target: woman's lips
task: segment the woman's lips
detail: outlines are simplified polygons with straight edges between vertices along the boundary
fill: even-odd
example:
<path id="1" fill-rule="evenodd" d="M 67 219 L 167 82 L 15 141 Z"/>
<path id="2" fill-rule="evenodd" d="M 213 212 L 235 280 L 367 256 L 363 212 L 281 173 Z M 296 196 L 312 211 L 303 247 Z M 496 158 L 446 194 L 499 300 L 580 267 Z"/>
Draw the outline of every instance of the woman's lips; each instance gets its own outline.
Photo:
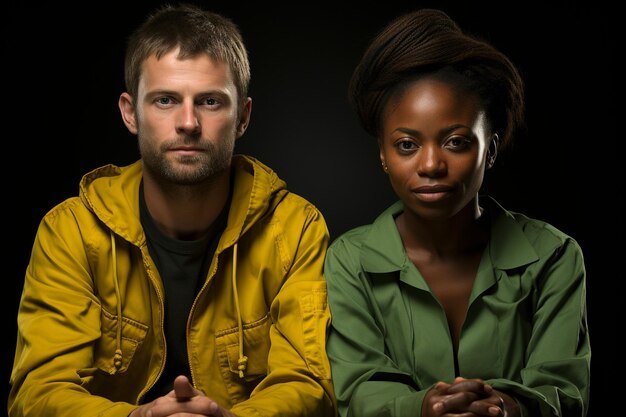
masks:
<path id="1" fill-rule="evenodd" d="M 434 202 L 439 201 L 445 198 L 452 193 L 453 187 L 445 185 L 435 185 L 431 186 L 423 186 L 412 190 L 415 196 L 420 200 L 426 202 Z"/>

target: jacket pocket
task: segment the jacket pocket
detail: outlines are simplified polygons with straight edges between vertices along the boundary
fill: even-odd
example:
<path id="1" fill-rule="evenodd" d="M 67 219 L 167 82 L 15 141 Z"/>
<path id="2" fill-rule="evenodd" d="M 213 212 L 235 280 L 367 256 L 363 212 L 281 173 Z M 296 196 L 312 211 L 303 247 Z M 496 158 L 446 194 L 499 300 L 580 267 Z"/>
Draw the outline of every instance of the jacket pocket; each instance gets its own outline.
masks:
<path id="1" fill-rule="evenodd" d="M 243 323 L 243 355 L 248 357 L 243 378 L 239 375 L 240 344 L 239 335 L 239 327 L 234 327 L 216 332 L 216 348 L 221 373 L 234 404 L 247 399 L 254 388 L 267 374 L 267 367 L 270 344 L 270 331 L 271 321 L 269 315 L 250 323 Z"/>
<path id="2" fill-rule="evenodd" d="M 145 338 L 148 330 L 148 326 L 126 317 L 122 317 L 119 321 L 117 316 L 110 313 L 102 308 L 101 319 L 101 338 L 96 342 L 94 355 L 95 355 L 94 361 L 97 368 L 111 375 L 126 372 L 129 367 L 135 353 Z M 121 321 L 121 346 L 118 346 L 117 335 L 117 328 Z M 121 349 L 121 361 L 116 360 L 116 353 L 117 349 Z"/>

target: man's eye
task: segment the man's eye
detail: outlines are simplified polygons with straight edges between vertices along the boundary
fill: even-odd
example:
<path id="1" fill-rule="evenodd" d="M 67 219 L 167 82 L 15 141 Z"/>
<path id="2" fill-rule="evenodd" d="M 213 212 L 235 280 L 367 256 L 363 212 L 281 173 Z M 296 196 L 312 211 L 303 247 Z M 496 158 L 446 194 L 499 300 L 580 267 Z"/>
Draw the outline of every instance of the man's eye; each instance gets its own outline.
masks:
<path id="1" fill-rule="evenodd" d="M 204 105 L 213 106 L 217 105 L 220 103 L 214 98 L 207 98 L 202 101 L 202 102 Z"/>

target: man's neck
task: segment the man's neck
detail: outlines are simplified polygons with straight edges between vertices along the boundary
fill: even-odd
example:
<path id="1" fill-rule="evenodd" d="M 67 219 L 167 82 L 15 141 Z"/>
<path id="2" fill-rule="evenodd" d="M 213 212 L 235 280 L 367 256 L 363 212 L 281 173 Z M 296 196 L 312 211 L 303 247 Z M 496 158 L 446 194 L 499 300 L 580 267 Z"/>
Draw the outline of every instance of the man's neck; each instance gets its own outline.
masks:
<path id="1" fill-rule="evenodd" d="M 162 233 L 173 238 L 183 240 L 197 240 L 205 235 L 228 201 L 230 193 L 230 176 L 226 174 L 211 182 L 192 186 L 163 186 L 152 179 L 144 176 L 144 196 L 147 208 L 154 222 Z"/>

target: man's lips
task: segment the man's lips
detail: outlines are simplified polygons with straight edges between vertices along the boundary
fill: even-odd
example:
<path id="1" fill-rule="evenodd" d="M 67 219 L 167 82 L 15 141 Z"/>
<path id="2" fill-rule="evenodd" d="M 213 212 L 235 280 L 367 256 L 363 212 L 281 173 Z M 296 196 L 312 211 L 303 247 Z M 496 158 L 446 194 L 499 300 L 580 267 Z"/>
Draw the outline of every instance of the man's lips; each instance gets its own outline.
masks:
<path id="1" fill-rule="evenodd" d="M 169 149 L 170 152 L 174 152 L 180 154 L 193 154 L 206 152 L 206 150 L 198 147 L 186 146 L 178 146 Z"/>

